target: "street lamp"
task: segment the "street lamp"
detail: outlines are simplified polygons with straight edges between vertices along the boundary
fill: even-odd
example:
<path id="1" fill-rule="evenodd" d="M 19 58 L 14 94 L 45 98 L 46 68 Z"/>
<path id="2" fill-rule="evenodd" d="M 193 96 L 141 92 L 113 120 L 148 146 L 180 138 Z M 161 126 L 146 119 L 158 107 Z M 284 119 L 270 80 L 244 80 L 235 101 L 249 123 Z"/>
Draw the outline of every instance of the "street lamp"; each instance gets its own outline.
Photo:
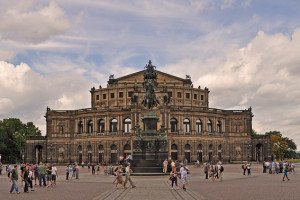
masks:
<path id="1" fill-rule="evenodd" d="M 53 145 L 54 144 L 50 143 L 50 161 L 52 165 L 52 155 Z"/>

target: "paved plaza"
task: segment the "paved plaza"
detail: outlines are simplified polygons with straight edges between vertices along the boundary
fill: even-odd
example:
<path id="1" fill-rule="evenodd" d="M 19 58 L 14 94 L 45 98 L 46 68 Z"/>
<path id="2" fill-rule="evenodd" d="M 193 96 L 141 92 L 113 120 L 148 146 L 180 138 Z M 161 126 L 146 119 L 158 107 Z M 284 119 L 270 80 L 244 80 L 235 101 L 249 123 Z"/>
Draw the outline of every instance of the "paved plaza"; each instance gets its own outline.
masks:
<path id="1" fill-rule="evenodd" d="M 167 176 L 157 176 L 153 177 L 145 176 L 133 176 L 132 178 L 137 187 L 132 189 L 128 184 L 126 189 L 115 189 L 113 182 L 116 177 L 109 175 L 104 175 L 103 170 L 97 175 L 93 175 L 87 171 L 87 168 L 81 168 L 79 180 L 73 179 L 70 181 L 65 181 L 65 167 L 59 167 L 59 174 L 57 186 L 53 188 L 48 188 L 35 186 L 35 191 L 24 194 L 22 190 L 20 180 L 18 184 L 21 194 L 9 194 L 10 184 L 6 175 L 0 176 L 0 199 L 27 199 L 25 200 L 34 199 L 45 200 L 49 199 L 80 200 L 100 200 L 104 199 L 108 200 L 113 199 L 136 200 L 152 200 L 162 199 L 166 200 L 195 199 L 200 200 L 204 199 L 209 200 L 217 200 L 221 199 L 228 200 L 252 199 L 275 200 L 300 200 L 300 176 L 297 172 L 300 168 L 300 166 L 296 164 L 296 174 L 289 174 L 290 181 L 282 181 L 282 174 L 276 175 L 262 174 L 262 165 L 252 164 L 252 176 L 242 176 L 240 164 L 231 165 L 224 165 L 225 169 L 224 174 L 224 181 L 221 182 L 217 180 L 213 182 L 204 179 L 203 169 L 189 166 L 191 172 L 188 180 L 187 191 L 179 190 L 172 190 Z"/>

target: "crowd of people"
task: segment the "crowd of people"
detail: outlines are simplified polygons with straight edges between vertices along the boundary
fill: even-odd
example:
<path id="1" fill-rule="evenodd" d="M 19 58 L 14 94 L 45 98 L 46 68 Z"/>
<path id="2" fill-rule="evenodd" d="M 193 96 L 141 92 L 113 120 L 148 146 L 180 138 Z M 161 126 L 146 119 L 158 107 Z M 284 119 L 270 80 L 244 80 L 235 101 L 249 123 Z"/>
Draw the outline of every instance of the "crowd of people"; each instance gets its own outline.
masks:
<path id="1" fill-rule="evenodd" d="M 27 193 L 30 191 L 35 191 L 34 187 L 38 185 L 41 187 L 56 187 L 56 180 L 58 176 L 58 171 L 55 164 L 45 163 L 40 162 L 39 164 L 33 164 L 23 163 L 19 166 L 10 164 L 6 165 L 6 170 L 10 183 L 11 181 L 10 193 L 16 191 L 19 195 L 20 191 L 17 182 L 21 180 L 22 187 L 24 187 L 23 191 Z M 181 189 L 186 190 L 186 187 L 188 179 L 189 170 L 186 161 L 181 162 L 172 160 L 165 159 L 162 164 L 163 167 L 162 172 L 166 174 L 169 173 L 169 177 L 171 189 Z M 103 174 L 108 174 L 115 176 L 114 182 L 117 190 L 120 186 L 125 189 L 128 182 L 132 188 L 136 187 L 131 178 L 132 171 L 130 162 L 133 160 L 131 155 L 124 158 L 120 158 L 119 162 L 117 166 L 112 165 L 108 166 L 104 163 L 102 163 L 103 170 Z M 284 162 L 279 162 L 275 160 L 273 161 L 263 161 L 263 173 L 276 174 L 283 173 L 282 181 L 289 180 L 288 173 L 295 173 L 295 167 L 294 163 Z M 213 182 L 217 180 L 223 181 L 223 177 L 224 167 L 221 161 L 214 164 L 207 162 L 203 164 L 203 170 L 205 179 L 211 180 Z M 79 171 L 80 169 L 79 164 L 75 163 L 67 165 L 65 170 L 66 180 L 79 179 Z M 100 174 L 101 164 L 87 163 L 88 171 L 92 173 L 92 175 Z M 242 174 L 250 176 L 251 174 L 251 162 L 242 162 Z M 0 170 L 0 174 L 1 176 L 3 166 L 1 163 Z M 196 167 L 198 168 L 201 164 L 197 163 Z M 83 168 L 86 165 L 82 165 Z M 125 176 L 125 181 L 123 177 L 123 176 Z"/>
<path id="2" fill-rule="evenodd" d="M 11 165 L 13 164 L 9 164 L 6 166 L 6 170 L 8 178 L 11 183 L 11 186 L 10 193 L 13 193 L 15 190 L 19 195 L 20 191 L 18 187 L 17 182 L 21 177 L 21 184 L 24 188 L 23 192 L 28 193 L 30 187 L 30 191 L 35 191 L 34 189 L 34 185 L 37 185 L 47 187 L 55 187 L 56 185 L 56 180 L 58 176 L 58 172 L 57 168 L 55 164 L 45 163 L 40 162 L 39 164 L 35 163 L 36 164 L 22 163 L 20 166 L 20 170 L 18 170 L 18 166 L 17 164 Z"/>

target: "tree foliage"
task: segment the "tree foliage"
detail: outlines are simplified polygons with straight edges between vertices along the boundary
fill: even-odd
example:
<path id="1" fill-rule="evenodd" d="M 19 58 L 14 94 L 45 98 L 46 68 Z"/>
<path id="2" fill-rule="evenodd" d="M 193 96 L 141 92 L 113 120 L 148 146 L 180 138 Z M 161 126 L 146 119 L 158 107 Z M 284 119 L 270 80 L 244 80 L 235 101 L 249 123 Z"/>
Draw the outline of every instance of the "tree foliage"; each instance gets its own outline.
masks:
<path id="1" fill-rule="evenodd" d="M 21 151 L 24 151 L 25 146 L 26 142 L 26 136 L 36 135 L 40 136 L 41 135 L 41 131 L 31 122 L 29 122 L 25 124 L 19 119 L 15 118 L 8 118 L 10 119 L 6 119 L 0 120 L 0 153 L 2 156 L 2 162 L 16 162 L 16 161 L 21 159 Z"/>
<path id="2" fill-rule="evenodd" d="M 272 144 L 273 142 L 272 149 L 272 150 L 277 159 L 281 160 L 285 158 L 295 158 L 296 156 L 296 151 L 297 147 L 293 140 L 288 138 L 289 137 L 283 137 L 280 131 L 269 131 L 271 132 L 266 132 L 265 135 L 271 136 Z"/>

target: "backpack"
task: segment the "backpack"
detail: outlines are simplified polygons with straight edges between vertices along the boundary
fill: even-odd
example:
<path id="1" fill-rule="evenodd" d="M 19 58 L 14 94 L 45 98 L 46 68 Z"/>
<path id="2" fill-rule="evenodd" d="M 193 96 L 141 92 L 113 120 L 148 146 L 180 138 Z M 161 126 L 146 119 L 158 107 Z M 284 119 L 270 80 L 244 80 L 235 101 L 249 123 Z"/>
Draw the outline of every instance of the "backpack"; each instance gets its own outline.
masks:
<path id="1" fill-rule="evenodd" d="M 225 171 L 224 170 L 223 164 L 222 166 L 221 164 L 220 171 L 221 172 Z"/>

